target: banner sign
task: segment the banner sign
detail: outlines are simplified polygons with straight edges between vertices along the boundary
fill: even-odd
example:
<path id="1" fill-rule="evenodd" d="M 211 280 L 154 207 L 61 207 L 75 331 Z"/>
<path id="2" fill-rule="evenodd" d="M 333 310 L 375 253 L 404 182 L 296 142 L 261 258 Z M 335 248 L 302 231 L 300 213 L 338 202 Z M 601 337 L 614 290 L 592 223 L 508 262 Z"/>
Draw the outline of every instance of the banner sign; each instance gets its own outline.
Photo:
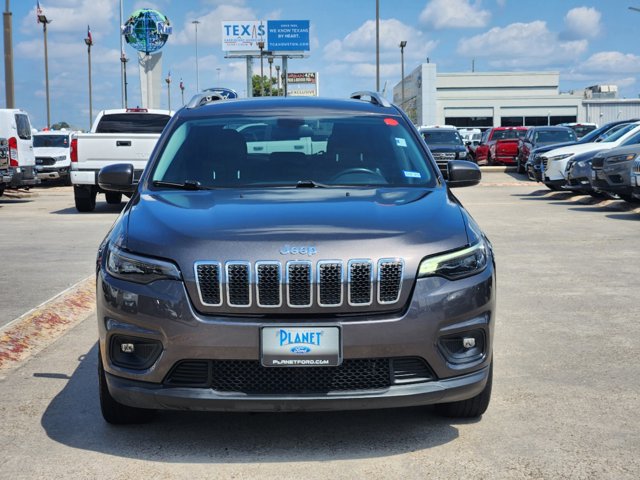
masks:
<path id="1" fill-rule="evenodd" d="M 316 84 L 316 72 L 305 72 L 303 73 L 287 73 L 287 80 L 288 84 L 299 83 Z"/>
<path id="2" fill-rule="evenodd" d="M 309 36 L 309 20 L 270 20 L 268 21 L 222 21 L 222 50 L 237 52 L 260 52 L 258 42 L 263 41 L 264 45 L 263 51 L 310 51 Z"/>

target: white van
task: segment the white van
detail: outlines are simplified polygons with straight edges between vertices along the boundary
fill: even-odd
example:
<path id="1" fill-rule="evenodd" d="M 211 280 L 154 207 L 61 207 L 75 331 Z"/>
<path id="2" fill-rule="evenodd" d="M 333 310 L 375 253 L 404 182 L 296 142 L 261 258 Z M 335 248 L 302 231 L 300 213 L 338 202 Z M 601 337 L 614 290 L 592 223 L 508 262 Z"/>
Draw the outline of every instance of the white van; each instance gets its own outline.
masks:
<path id="1" fill-rule="evenodd" d="M 19 109 L 0 109 L 0 137 L 7 139 L 9 159 L 9 167 L 13 174 L 12 180 L 10 184 L 11 187 L 16 187 L 36 185 L 39 181 L 36 176 L 35 167 L 35 159 L 32 142 L 32 129 L 28 114 L 24 111 Z"/>

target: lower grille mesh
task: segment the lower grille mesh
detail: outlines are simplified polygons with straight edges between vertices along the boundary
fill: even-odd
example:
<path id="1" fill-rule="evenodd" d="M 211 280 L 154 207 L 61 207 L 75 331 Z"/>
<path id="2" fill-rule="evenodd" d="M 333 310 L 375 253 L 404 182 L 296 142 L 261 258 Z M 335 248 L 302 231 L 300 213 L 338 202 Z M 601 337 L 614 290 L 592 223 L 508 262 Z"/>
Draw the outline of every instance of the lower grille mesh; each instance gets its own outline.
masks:
<path id="1" fill-rule="evenodd" d="M 247 360 L 193 360 L 180 362 L 171 371 L 164 383 L 168 386 L 208 387 L 217 391 L 253 394 L 291 394 L 324 393 L 338 391 L 371 390 L 387 388 L 394 384 L 419 383 L 435 379 L 425 361 L 420 358 L 392 358 L 356 359 L 346 360 L 338 367 L 263 367 L 259 361 Z"/>

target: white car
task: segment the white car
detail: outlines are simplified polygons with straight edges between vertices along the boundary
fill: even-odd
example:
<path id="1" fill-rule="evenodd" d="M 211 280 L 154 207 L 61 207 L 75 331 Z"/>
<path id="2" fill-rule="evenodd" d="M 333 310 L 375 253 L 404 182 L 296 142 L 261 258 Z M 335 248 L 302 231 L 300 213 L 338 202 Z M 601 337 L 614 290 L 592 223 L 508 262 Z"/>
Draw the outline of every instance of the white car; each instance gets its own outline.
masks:
<path id="1" fill-rule="evenodd" d="M 71 185 L 70 176 L 70 168 L 71 164 L 70 149 L 73 133 L 69 131 L 43 131 L 33 134 L 33 147 L 35 158 L 37 177 L 42 180 L 53 179 L 63 179 L 67 185 Z"/>
<path id="2" fill-rule="evenodd" d="M 35 173 L 35 159 L 33 151 L 31 123 L 27 112 L 19 109 L 0 109 L 0 137 L 7 140 L 9 164 L 9 170 L 11 174 L 11 181 L 8 186 L 12 188 L 19 187 L 30 187 L 39 183 Z"/>
<path id="3" fill-rule="evenodd" d="M 594 153 L 600 151 L 615 148 L 619 146 L 640 143 L 640 122 L 633 122 L 621 128 L 614 134 L 606 138 L 599 142 L 580 144 L 576 144 L 548 151 L 542 155 L 542 181 L 550 190 L 559 190 L 566 182 L 566 167 L 568 163 L 575 155 L 590 152 Z"/>

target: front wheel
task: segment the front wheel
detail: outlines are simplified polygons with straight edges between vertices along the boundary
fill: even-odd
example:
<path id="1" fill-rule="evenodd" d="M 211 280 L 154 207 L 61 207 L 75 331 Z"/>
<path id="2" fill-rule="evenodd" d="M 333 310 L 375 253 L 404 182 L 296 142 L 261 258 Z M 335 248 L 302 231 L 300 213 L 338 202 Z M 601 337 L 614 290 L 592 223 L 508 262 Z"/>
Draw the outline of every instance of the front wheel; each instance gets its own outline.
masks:
<path id="1" fill-rule="evenodd" d="M 486 412 L 490 402 L 492 388 L 493 362 L 491 362 L 489 369 L 489 373 L 485 387 L 478 395 L 469 399 L 460 401 L 445 403 L 435 405 L 436 412 L 442 416 L 464 418 L 475 418 L 479 417 Z"/>
<path id="2" fill-rule="evenodd" d="M 524 174 L 525 172 L 524 166 L 521 161 L 521 157 L 519 156 L 518 155 L 517 162 L 517 173 Z"/>
<path id="3" fill-rule="evenodd" d="M 74 186 L 74 197 L 76 209 L 80 212 L 91 212 L 95 209 L 96 203 L 97 190 L 93 187 L 82 187 Z"/>
<path id="4" fill-rule="evenodd" d="M 487 157 L 487 165 L 489 166 L 493 166 L 494 164 L 494 162 L 490 154 Z"/>
<path id="5" fill-rule="evenodd" d="M 105 421 L 111 424 L 128 424 L 145 423 L 152 419 L 155 412 L 151 410 L 127 406 L 116 401 L 110 394 L 106 380 L 106 373 L 105 373 L 100 352 L 98 352 L 98 358 L 99 396 L 102 415 Z"/>
<path id="6" fill-rule="evenodd" d="M 640 199 L 638 199 L 628 194 L 618 194 L 619 197 L 626 202 L 629 203 L 635 204 L 640 203 Z"/>

